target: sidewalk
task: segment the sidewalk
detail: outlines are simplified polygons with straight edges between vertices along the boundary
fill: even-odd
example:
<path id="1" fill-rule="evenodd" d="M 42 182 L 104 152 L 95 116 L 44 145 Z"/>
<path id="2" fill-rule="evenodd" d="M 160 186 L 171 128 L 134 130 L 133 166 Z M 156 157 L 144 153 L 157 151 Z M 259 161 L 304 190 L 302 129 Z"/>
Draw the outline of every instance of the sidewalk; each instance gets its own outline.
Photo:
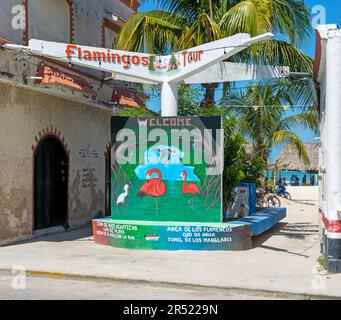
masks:
<path id="1" fill-rule="evenodd" d="M 179 251 L 175 252 L 159 251 L 134 251 L 97 245 L 92 242 L 91 229 L 79 230 L 51 236 L 44 237 L 22 244 L 0 248 L 0 270 L 11 270 L 13 266 L 20 265 L 30 271 L 47 273 L 51 275 L 64 274 L 71 278 L 94 278 L 139 281 L 181 285 L 195 285 L 219 288 L 241 289 L 299 294 L 341 297 L 341 275 L 326 275 L 325 280 L 325 289 L 315 290 L 312 284 L 313 278 L 319 277 L 312 269 L 318 265 L 316 261 L 319 256 L 318 225 L 317 205 L 284 202 L 288 209 L 288 217 L 274 229 L 256 239 L 254 249 L 241 252 L 191 252 Z"/>

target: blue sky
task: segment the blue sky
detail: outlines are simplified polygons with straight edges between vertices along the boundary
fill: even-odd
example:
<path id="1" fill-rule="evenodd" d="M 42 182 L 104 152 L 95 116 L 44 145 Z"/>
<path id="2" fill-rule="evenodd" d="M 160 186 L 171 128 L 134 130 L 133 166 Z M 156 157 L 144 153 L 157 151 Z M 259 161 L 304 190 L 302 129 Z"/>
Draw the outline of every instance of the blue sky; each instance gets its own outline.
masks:
<path id="1" fill-rule="evenodd" d="M 309 8 L 312 12 L 312 18 L 316 20 L 318 24 L 325 23 L 329 24 L 334 23 L 341 25 L 341 0 L 307 0 L 304 1 Z M 300 49 L 310 56 L 314 58 L 315 52 L 315 34 L 312 34 L 310 39 L 303 43 Z M 299 128 L 295 131 L 301 138 L 304 142 L 312 142 L 316 141 L 316 134 L 310 131 Z M 152 0 L 148 1 L 144 1 L 138 11 L 146 11 L 151 10 L 156 8 L 155 2 Z M 151 98 L 148 104 L 148 107 L 154 110 L 160 110 L 160 100 L 157 98 Z M 271 160 L 275 160 L 279 154 L 281 150 L 280 148 L 276 148 L 273 152 L 271 156 Z M 325 10 L 325 21 L 321 20 L 317 20 L 318 14 L 320 14 L 321 10 Z"/>

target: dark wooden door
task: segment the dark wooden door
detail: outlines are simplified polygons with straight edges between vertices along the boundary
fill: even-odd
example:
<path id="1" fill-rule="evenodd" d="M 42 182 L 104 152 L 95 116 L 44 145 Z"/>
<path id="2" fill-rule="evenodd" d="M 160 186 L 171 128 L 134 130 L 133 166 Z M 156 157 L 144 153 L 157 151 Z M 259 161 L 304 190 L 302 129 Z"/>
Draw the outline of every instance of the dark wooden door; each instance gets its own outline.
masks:
<path id="1" fill-rule="evenodd" d="M 47 228 L 66 224 L 67 220 L 68 184 L 68 158 L 64 148 L 58 140 L 52 137 L 49 137 L 45 139 L 38 145 L 35 156 L 34 162 L 34 180 L 35 195 L 34 204 L 34 226 L 35 230 Z"/>

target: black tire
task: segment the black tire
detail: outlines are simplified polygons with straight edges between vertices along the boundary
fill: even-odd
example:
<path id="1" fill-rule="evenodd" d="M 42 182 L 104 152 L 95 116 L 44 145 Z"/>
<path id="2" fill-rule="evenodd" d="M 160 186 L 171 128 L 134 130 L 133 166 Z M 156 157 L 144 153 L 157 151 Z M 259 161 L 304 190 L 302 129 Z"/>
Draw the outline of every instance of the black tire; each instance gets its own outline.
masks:
<path id="1" fill-rule="evenodd" d="M 281 202 L 279 198 L 280 197 L 278 197 L 274 195 L 270 195 L 267 199 L 267 200 L 269 207 L 281 207 Z"/>
<path id="2" fill-rule="evenodd" d="M 283 199 L 284 198 L 288 200 L 292 200 L 291 194 L 289 192 L 285 192 L 283 195 Z"/>

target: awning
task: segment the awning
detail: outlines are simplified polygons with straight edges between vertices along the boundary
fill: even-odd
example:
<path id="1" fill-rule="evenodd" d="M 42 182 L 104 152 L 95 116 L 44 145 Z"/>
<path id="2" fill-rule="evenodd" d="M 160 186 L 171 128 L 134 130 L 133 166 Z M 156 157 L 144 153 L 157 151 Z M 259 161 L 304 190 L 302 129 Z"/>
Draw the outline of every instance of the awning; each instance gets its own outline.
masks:
<path id="1" fill-rule="evenodd" d="M 96 94 L 89 83 L 83 78 L 79 76 L 70 74 L 63 71 L 53 66 L 49 65 L 45 63 L 41 63 L 37 70 L 37 76 L 42 78 L 35 81 L 36 84 L 45 85 L 59 85 L 81 92 L 90 97 L 94 99 L 96 96 Z"/>
<path id="2" fill-rule="evenodd" d="M 128 89 L 116 89 L 113 94 L 113 98 L 112 100 L 119 106 L 126 106 L 136 108 L 140 108 L 144 103 L 144 98 L 139 95 L 136 91 Z"/>

